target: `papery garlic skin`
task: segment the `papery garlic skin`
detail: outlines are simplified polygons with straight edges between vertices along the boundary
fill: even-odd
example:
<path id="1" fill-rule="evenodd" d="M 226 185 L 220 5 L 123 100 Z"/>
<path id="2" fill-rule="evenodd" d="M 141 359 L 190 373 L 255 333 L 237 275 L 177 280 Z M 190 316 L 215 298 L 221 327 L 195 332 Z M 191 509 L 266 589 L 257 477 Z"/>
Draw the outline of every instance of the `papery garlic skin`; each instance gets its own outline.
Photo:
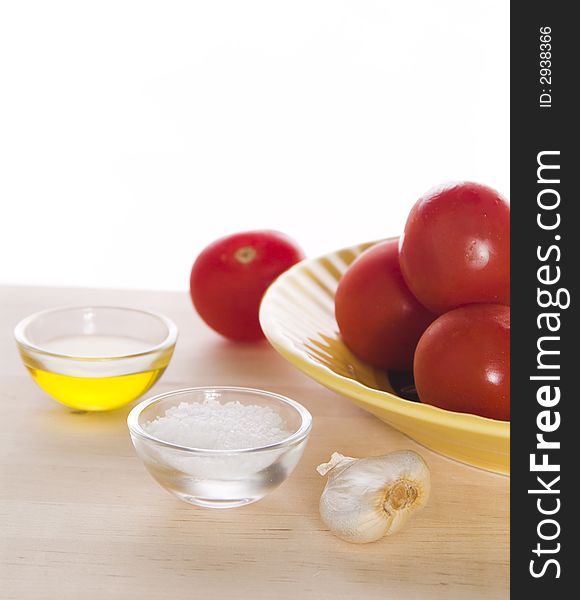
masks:
<path id="1" fill-rule="evenodd" d="M 320 513 L 323 521 L 335 535 L 349 542 L 364 543 L 375 541 L 400 529 L 414 512 L 423 507 L 428 500 L 430 489 L 430 477 L 429 470 L 424 460 L 414 451 L 396 451 L 384 456 L 356 459 L 333 452 L 330 462 L 320 465 L 317 469 L 321 475 L 328 475 L 328 480 L 320 500 Z"/>

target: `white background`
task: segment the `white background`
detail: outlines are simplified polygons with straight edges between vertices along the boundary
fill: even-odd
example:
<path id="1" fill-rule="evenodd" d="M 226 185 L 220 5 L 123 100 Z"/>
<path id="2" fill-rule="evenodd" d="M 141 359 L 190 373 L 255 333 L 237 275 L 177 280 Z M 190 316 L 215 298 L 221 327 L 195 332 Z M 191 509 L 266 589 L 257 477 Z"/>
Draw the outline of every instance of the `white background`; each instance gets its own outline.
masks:
<path id="1" fill-rule="evenodd" d="M 508 195 L 509 3 L 504 0 L 462 1 L 267 0 L 143 1 L 38 1 L 0 1 L 0 283 L 186 289 L 191 263 L 200 249 L 216 237 L 246 229 L 277 228 L 296 238 L 310 256 L 355 243 L 398 234 L 415 199 L 429 187 L 452 178 L 484 182 Z"/>

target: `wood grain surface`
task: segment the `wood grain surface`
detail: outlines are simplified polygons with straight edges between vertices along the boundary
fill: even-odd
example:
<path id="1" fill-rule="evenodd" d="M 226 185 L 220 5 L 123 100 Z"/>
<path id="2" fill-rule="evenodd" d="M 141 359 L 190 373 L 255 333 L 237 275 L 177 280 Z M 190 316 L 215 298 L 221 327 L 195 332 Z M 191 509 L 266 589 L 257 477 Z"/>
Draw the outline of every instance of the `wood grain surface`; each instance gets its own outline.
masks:
<path id="1" fill-rule="evenodd" d="M 207 329 L 194 314 L 186 293 L 13 287 L 0 287 L 0 396 L 2 415 L 0 442 L 0 596 L 3 600 L 56 599 L 293 599 L 491 600 L 509 598 L 509 478 L 476 470 L 434 454 L 295 370 L 266 344 L 248 345 L 229 344 Z M 283 485 L 260 502 L 241 508 L 217 511 L 190 506 L 175 499 L 157 485 L 134 454 L 125 424 L 130 407 L 106 414 L 74 413 L 53 401 L 35 386 L 20 362 L 11 333 L 18 319 L 43 308 L 83 304 L 108 304 L 150 309 L 165 313 L 179 325 L 180 336 L 172 363 L 150 394 L 183 387 L 202 385 L 236 385 L 262 388 L 285 394 L 304 404 L 313 413 L 314 425 L 309 444 L 297 470 Z M 325 482 L 314 470 L 336 450 L 354 457 L 376 455 L 406 447 L 420 452 L 432 470 L 432 493 L 428 506 L 400 533 L 376 543 L 359 546 L 345 543 L 329 533 L 318 517 L 318 501 Z"/>

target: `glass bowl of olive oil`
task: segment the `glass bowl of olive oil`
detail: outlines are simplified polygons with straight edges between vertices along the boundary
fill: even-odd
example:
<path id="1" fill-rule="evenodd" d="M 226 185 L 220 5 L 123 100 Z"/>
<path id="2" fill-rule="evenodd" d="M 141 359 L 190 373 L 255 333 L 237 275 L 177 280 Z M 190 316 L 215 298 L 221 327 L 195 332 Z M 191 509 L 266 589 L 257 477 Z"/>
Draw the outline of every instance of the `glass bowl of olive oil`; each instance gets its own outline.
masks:
<path id="1" fill-rule="evenodd" d="M 72 409 L 86 411 L 104 411 L 117 409 L 135 400 L 151 388 L 164 372 L 172 356 L 177 338 L 177 327 L 171 320 L 162 315 L 135 309 L 120 307 L 95 306 L 49 309 L 24 318 L 16 327 L 14 333 L 23 363 L 39 387 L 56 400 Z"/>

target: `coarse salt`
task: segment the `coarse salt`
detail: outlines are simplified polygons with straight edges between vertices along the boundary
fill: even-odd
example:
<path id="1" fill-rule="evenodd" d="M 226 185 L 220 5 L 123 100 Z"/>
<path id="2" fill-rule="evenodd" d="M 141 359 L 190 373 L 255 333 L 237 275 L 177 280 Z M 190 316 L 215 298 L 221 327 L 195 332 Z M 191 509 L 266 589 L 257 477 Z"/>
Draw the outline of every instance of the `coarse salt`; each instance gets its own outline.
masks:
<path id="1" fill-rule="evenodd" d="M 202 402 L 183 402 L 166 410 L 165 415 L 148 422 L 143 427 L 149 434 L 161 440 L 183 446 L 204 449 L 235 450 L 259 447 L 277 443 L 288 437 L 290 433 L 283 428 L 283 420 L 277 412 L 268 407 L 256 405 L 245 405 L 237 401 L 222 403 L 215 399 L 207 399 Z"/>

